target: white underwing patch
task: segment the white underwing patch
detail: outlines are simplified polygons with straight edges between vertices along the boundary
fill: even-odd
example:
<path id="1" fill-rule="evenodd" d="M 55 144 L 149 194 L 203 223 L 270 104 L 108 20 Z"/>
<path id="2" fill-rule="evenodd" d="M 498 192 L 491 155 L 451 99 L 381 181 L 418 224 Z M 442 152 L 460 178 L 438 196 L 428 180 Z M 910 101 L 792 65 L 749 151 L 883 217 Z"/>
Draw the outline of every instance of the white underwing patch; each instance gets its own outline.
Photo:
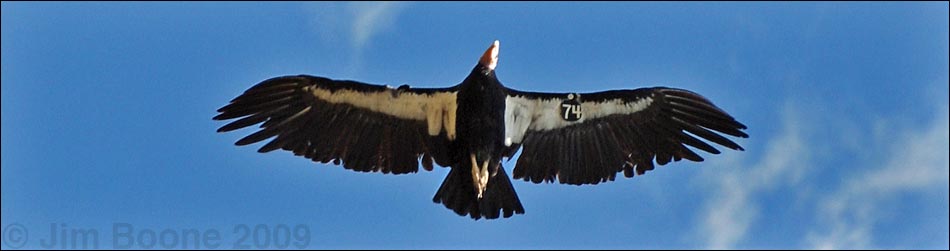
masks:
<path id="1" fill-rule="evenodd" d="M 583 116 L 578 115 L 577 119 L 573 121 L 566 120 L 562 106 L 565 100 L 560 98 L 540 99 L 535 99 L 519 96 L 508 96 L 506 100 L 505 123 L 505 135 L 514 143 L 521 143 L 527 130 L 542 131 L 561 128 L 610 115 L 620 115 L 636 113 L 645 109 L 653 102 L 653 97 L 647 97 L 630 102 L 622 99 L 614 99 L 597 102 L 580 102 L 580 108 L 578 112 L 583 111 Z"/>
<path id="2" fill-rule="evenodd" d="M 508 96 L 506 97 L 505 116 L 505 125 L 506 145 L 510 146 L 509 141 L 519 143 L 523 139 L 524 133 L 530 125 L 533 111 L 535 108 L 535 104 L 526 99 Z"/>
<path id="3" fill-rule="evenodd" d="M 429 94 L 421 94 L 410 92 L 403 92 L 391 89 L 375 92 L 362 92 L 344 89 L 334 91 L 313 87 L 309 91 L 317 98 L 332 104 L 346 104 L 403 119 L 422 121 L 426 122 L 429 135 L 434 136 L 445 130 L 449 139 L 455 139 L 455 113 L 457 109 L 456 97 L 458 92 L 441 92 Z"/>

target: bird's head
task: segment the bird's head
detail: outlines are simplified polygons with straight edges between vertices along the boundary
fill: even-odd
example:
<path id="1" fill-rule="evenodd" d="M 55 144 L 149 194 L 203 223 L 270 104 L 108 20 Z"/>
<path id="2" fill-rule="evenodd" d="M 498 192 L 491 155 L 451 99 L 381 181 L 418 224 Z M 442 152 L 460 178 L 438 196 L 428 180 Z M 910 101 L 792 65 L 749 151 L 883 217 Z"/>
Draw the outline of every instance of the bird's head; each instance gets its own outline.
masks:
<path id="1" fill-rule="evenodd" d="M 495 40 L 492 44 L 484 53 L 481 57 L 479 61 L 479 67 L 482 71 L 483 74 L 487 75 L 493 73 L 498 62 L 499 46 L 499 41 Z"/>

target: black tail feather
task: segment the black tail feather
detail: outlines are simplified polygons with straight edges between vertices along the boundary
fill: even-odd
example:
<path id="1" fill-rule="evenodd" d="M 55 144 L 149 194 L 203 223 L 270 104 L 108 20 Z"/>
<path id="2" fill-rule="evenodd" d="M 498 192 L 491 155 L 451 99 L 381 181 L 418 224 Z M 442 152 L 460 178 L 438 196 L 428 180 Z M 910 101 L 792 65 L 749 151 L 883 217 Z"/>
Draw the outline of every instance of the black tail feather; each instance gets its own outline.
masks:
<path id="1" fill-rule="evenodd" d="M 524 209 L 514 189 L 508 176 L 503 168 L 499 166 L 497 174 L 489 179 L 488 184 L 482 198 L 478 199 L 472 183 L 471 171 L 464 167 L 453 167 L 433 198 L 433 202 L 443 204 L 447 208 L 462 216 L 468 215 L 472 218 L 477 220 L 483 217 L 487 219 L 495 219 L 502 215 L 505 219 L 515 214 L 524 214 Z"/>

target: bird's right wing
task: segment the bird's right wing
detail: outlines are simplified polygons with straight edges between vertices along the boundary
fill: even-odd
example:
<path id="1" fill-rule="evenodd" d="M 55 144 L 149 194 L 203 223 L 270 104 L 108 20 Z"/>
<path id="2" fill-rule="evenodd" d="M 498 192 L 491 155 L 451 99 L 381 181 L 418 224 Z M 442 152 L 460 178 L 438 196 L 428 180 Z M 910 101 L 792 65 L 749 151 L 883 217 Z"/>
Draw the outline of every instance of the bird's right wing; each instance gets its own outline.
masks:
<path id="1" fill-rule="evenodd" d="M 385 86 L 302 75 L 278 77 L 266 80 L 252 87 L 223 107 L 219 109 L 215 120 L 239 119 L 221 127 L 217 132 L 227 132 L 263 122 L 260 130 L 237 141 L 235 145 L 246 145 L 276 137 L 260 148 L 259 153 L 282 149 L 318 162 L 342 164 L 345 168 L 363 172 L 404 173 L 417 172 L 420 159 L 426 170 L 431 170 L 433 161 L 442 166 L 449 166 L 447 146 L 455 137 L 456 89 L 452 88 L 434 89 L 401 87 L 397 89 Z"/>
<path id="2" fill-rule="evenodd" d="M 747 128 L 702 96 L 686 90 L 661 87 L 630 90 L 620 90 L 592 93 L 545 93 L 525 92 L 509 89 L 506 100 L 505 123 L 509 158 L 520 147 L 524 147 L 513 171 L 514 178 L 538 183 L 544 181 L 572 184 L 593 184 L 614 179 L 616 173 L 623 171 L 628 178 L 654 168 L 653 161 L 661 165 L 682 159 L 702 161 L 701 157 L 686 147 L 687 145 L 713 154 L 720 152 L 695 136 L 735 150 L 742 150 L 741 146 L 717 133 L 745 138 L 749 136 L 740 130 Z"/>

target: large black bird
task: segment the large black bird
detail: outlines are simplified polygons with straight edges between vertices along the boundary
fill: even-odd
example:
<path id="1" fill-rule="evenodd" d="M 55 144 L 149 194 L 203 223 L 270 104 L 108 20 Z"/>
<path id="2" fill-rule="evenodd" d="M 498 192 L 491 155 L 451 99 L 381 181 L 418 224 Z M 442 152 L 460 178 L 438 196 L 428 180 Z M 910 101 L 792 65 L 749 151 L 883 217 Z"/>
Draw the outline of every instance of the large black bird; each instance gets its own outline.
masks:
<path id="1" fill-rule="evenodd" d="M 401 174 L 417 172 L 420 163 L 425 170 L 433 170 L 433 163 L 452 168 L 432 200 L 463 216 L 491 219 L 525 213 L 524 209 L 501 163 L 503 157 L 510 158 L 523 146 L 522 153 L 513 170 L 514 178 L 536 183 L 556 181 L 572 185 L 595 184 L 613 179 L 621 171 L 627 178 L 654 169 L 654 161 L 661 165 L 684 159 L 700 162 L 704 159 L 685 146 L 717 154 L 718 150 L 695 136 L 735 150 L 744 149 L 718 133 L 746 138 L 745 126 L 703 97 L 687 90 L 659 87 L 589 93 L 541 93 L 520 91 L 504 87 L 495 76 L 500 43 L 496 40 L 483 55 L 470 73 L 460 84 L 447 88 L 414 88 L 404 85 L 397 88 L 304 75 L 271 78 L 252 87 L 220 109 L 214 120 L 239 119 L 220 128 L 217 132 L 226 132 L 264 122 L 260 130 L 237 141 L 235 145 L 245 145 L 275 138 L 258 149 L 261 153 L 282 149 L 318 162 L 330 162 L 355 171 Z"/>

